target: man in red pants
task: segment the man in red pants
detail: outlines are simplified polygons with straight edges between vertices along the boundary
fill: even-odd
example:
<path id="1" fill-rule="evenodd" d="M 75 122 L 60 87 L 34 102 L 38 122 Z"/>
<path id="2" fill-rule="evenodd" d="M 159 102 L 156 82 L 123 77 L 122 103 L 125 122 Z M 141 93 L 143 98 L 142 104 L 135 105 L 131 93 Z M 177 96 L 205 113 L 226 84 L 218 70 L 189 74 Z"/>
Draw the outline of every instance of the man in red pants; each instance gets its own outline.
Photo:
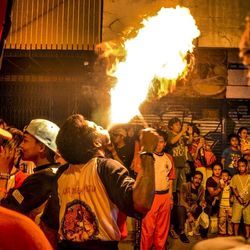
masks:
<path id="1" fill-rule="evenodd" d="M 171 209 L 173 204 L 172 195 L 172 183 L 175 178 L 174 164 L 171 156 L 163 152 L 166 145 L 167 137 L 166 133 L 162 131 L 157 131 L 159 135 L 159 139 L 157 147 L 154 153 L 155 162 L 154 166 L 155 170 L 155 195 L 153 204 L 151 209 L 143 219 L 142 222 L 142 229 L 140 247 L 141 250 L 150 250 L 154 245 L 153 249 L 165 249 L 165 245 L 169 230 L 170 224 L 170 217 Z"/>

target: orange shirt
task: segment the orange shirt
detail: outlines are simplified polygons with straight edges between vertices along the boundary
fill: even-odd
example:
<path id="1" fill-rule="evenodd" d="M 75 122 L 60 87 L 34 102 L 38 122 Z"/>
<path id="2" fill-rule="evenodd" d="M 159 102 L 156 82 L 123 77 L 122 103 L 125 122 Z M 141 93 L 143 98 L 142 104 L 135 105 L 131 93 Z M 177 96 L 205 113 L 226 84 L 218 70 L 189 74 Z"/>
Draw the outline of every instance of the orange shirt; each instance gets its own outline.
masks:
<path id="1" fill-rule="evenodd" d="M 10 250 L 53 250 L 50 244 L 43 233 L 40 229 L 32 220 L 25 216 L 14 211 L 1 207 L 0 208 L 0 249 L 3 250 L 7 249 Z"/>

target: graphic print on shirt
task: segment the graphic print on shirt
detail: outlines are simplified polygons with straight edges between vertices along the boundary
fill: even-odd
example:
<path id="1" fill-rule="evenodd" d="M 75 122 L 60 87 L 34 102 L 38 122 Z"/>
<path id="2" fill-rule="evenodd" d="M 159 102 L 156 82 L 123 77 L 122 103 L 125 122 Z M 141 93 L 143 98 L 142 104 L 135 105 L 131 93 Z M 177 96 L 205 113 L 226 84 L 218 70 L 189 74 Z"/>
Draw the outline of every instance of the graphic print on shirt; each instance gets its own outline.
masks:
<path id="1" fill-rule="evenodd" d="M 231 153 L 231 162 L 228 167 L 231 168 L 236 168 L 237 170 L 237 163 L 240 158 L 240 155 L 236 153 L 235 155 L 235 153 Z"/>
<path id="2" fill-rule="evenodd" d="M 179 141 L 176 146 L 172 149 L 173 153 L 172 154 L 173 157 L 180 157 L 185 156 L 185 144 L 183 139 L 182 136 L 179 140 Z"/>
<path id="3" fill-rule="evenodd" d="M 98 222 L 95 215 L 92 211 L 90 207 L 84 202 L 80 200 L 74 200 L 66 205 L 64 216 L 62 220 L 61 230 L 65 239 L 68 240 L 75 242 L 83 242 L 87 240 L 94 240 L 99 233 L 99 229 Z"/>
<path id="4" fill-rule="evenodd" d="M 246 203 L 248 202 L 250 193 L 249 192 L 249 188 L 250 184 L 249 179 L 250 181 L 249 177 L 250 176 L 248 176 L 246 181 L 244 185 L 242 181 L 242 180 L 239 174 L 238 177 L 238 178 L 241 185 L 241 189 L 239 193 L 240 196 L 244 201 Z"/>

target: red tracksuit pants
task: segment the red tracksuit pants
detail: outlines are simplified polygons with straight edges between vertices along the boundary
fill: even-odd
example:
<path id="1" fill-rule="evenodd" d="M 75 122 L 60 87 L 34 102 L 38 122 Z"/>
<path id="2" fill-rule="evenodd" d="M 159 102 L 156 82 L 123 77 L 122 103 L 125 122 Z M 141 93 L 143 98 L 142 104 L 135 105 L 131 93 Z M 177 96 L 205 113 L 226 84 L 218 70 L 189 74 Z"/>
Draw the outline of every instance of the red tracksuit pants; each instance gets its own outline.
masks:
<path id="1" fill-rule="evenodd" d="M 171 206 L 170 201 L 170 194 L 155 194 L 154 200 L 151 209 L 143 219 L 142 222 L 142 227 L 140 247 L 141 250 L 149 250 L 153 245 L 154 247 L 153 249 L 161 250 L 159 249 L 165 249 L 165 245 L 169 231 L 170 223 Z"/>

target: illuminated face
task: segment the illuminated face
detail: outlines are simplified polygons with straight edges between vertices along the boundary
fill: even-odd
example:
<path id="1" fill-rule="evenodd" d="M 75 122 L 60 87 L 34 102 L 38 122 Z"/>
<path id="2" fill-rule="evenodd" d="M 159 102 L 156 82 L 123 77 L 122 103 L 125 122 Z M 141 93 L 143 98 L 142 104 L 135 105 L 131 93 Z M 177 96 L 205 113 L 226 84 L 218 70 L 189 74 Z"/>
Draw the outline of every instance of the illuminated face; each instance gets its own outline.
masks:
<path id="1" fill-rule="evenodd" d="M 171 127 L 172 131 L 176 133 L 179 133 L 181 129 L 181 123 L 179 122 L 174 123 Z"/>
<path id="2" fill-rule="evenodd" d="M 200 174 L 196 174 L 193 178 L 192 181 L 195 187 L 199 187 L 201 184 L 202 180 L 202 176 Z"/>
<path id="3" fill-rule="evenodd" d="M 236 147 L 240 144 L 239 143 L 238 138 L 234 137 L 232 139 L 231 137 L 230 144 L 231 146 Z"/>
<path id="4" fill-rule="evenodd" d="M 226 182 L 229 180 L 229 176 L 228 173 L 223 173 L 222 172 L 221 177 L 225 183 Z"/>
<path id="5" fill-rule="evenodd" d="M 238 162 L 238 169 L 241 175 L 242 174 L 247 172 L 247 165 L 243 162 Z"/>
<path id="6" fill-rule="evenodd" d="M 34 137 L 27 133 L 25 133 L 24 136 L 23 140 L 20 146 L 21 147 L 22 155 L 22 159 L 25 160 L 31 161 L 35 162 L 38 157 L 39 154 L 41 149 L 41 143 L 38 142 Z"/>
<path id="7" fill-rule="evenodd" d="M 166 145 L 166 143 L 163 137 L 161 136 L 159 136 L 159 138 L 157 146 L 155 151 L 159 153 L 162 152 Z"/>
<path id="8" fill-rule="evenodd" d="M 213 169 L 213 176 L 218 177 L 222 176 L 221 175 L 221 172 L 222 170 L 220 166 L 219 165 L 215 165 Z"/>
<path id="9" fill-rule="evenodd" d="M 248 131 L 245 129 L 243 129 L 240 134 L 239 134 L 242 139 L 246 139 L 248 134 Z"/>

